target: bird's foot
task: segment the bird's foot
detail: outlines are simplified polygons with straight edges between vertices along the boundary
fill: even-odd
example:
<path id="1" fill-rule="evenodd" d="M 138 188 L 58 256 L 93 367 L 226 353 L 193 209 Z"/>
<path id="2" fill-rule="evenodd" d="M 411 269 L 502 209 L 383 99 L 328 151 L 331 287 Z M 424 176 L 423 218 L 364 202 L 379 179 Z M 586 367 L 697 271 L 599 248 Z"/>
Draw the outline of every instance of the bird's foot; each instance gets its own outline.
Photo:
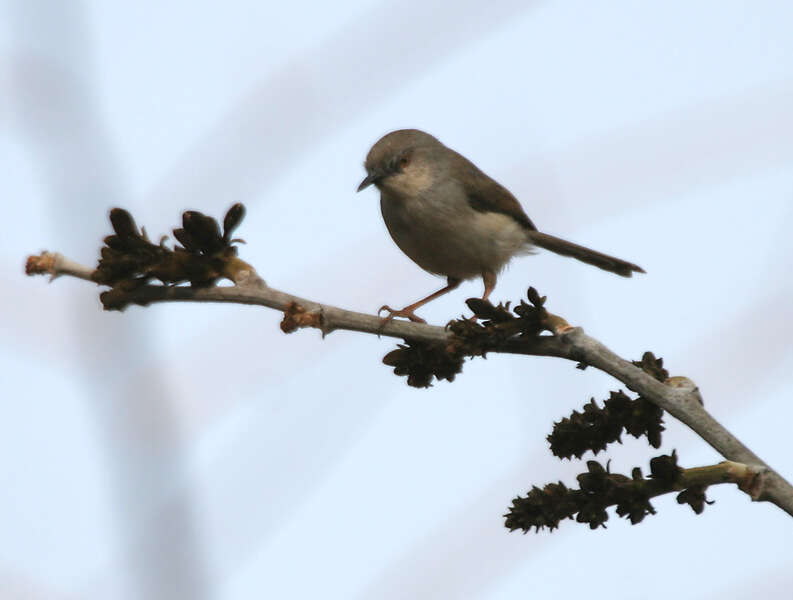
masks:
<path id="1" fill-rule="evenodd" d="M 378 315 L 383 312 L 388 312 L 388 315 L 381 320 L 381 327 L 383 327 L 396 317 L 401 317 L 406 318 L 415 323 L 426 323 L 425 320 L 415 314 L 413 310 L 408 307 L 398 310 L 393 309 L 385 304 L 378 311 Z"/>

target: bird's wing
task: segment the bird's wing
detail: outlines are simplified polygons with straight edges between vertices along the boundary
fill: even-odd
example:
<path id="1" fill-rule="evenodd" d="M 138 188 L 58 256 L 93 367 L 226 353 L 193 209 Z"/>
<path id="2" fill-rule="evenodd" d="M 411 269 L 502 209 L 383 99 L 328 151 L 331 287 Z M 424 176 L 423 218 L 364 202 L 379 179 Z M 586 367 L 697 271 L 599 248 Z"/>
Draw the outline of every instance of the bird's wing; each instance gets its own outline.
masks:
<path id="1" fill-rule="evenodd" d="M 518 201 L 508 190 L 483 172 L 470 161 L 463 156 L 453 150 L 454 171 L 458 173 L 469 203 L 474 210 L 481 212 L 493 212 L 505 214 L 511 217 L 528 230 L 537 231 L 536 227 L 527 215 Z"/>

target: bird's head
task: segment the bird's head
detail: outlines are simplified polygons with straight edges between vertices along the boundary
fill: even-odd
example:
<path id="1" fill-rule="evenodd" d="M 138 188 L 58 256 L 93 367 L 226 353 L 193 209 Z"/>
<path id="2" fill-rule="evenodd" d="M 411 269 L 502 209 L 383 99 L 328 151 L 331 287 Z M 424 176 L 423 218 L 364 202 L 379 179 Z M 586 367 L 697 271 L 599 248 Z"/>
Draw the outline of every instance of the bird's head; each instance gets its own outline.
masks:
<path id="1" fill-rule="evenodd" d="M 430 186 L 433 181 L 433 161 L 445 147 L 434 137 L 417 129 L 404 129 L 388 133 L 372 146 L 366 158 L 364 165 L 367 174 L 356 190 L 360 191 L 373 184 L 380 190 L 406 196 L 414 196 Z"/>

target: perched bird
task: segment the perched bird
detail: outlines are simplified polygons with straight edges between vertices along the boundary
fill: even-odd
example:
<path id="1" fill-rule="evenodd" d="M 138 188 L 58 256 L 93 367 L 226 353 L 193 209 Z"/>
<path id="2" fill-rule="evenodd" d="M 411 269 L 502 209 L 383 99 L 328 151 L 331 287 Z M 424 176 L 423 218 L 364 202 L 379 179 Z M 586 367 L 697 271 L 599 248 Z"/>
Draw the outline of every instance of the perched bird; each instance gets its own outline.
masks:
<path id="1" fill-rule="evenodd" d="M 626 277 L 645 270 L 636 265 L 539 231 L 510 192 L 479 169 L 470 161 L 429 134 L 413 128 L 389 132 L 371 147 L 364 164 L 367 174 L 358 187 L 359 192 L 373 183 L 380 190 L 382 215 L 391 236 L 399 248 L 425 271 L 447 277 L 447 286 L 399 311 L 384 305 L 380 310 L 388 312 L 387 320 L 402 316 L 416 322 L 425 322 L 413 312 L 428 302 L 454 289 L 464 280 L 481 276 L 484 284 L 483 299 L 488 299 L 496 284 L 497 275 L 514 256 L 531 253 L 534 247 L 540 247 Z"/>

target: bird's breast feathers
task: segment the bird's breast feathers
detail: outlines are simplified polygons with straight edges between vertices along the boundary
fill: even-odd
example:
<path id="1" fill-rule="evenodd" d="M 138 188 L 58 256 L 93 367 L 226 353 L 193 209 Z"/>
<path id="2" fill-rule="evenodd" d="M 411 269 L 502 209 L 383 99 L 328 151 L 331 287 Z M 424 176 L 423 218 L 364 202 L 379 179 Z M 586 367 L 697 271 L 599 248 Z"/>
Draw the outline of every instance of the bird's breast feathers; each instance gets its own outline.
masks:
<path id="1" fill-rule="evenodd" d="M 496 212 L 484 212 L 475 210 L 458 194 L 433 194 L 408 197 L 398 197 L 383 193 L 381 199 L 383 218 L 392 237 L 401 250 L 420 266 L 430 272 L 466 279 L 479 276 L 486 270 L 500 270 L 514 255 L 529 251 L 527 232 L 512 216 Z M 438 201 L 441 196 L 447 200 Z"/>

